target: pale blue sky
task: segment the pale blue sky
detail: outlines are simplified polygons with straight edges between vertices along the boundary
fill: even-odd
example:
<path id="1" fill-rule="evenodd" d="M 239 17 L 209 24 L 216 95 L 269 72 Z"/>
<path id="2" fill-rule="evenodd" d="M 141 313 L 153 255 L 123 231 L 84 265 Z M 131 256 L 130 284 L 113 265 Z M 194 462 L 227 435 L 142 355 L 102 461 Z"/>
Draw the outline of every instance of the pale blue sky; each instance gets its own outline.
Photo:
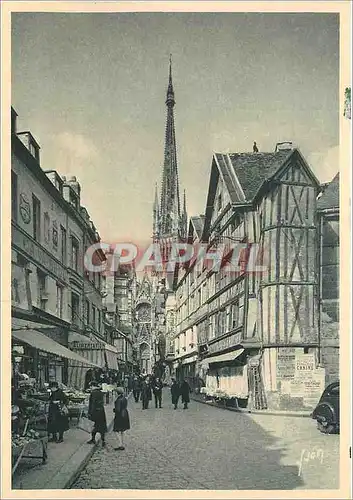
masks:
<path id="1" fill-rule="evenodd" d="M 291 140 L 300 148 L 321 181 L 330 180 L 338 170 L 339 117 L 338 113 L 339 39 L 338 15 L 332 14 L 184 14 L 162 13 L 102 14 L 16 13 L 12 15 L 12 102 L 19 115 L 19 129 L 30 129 L 41 146 L 42 169 L 57 169 L 60 174 L 76 175 L 82 187 L 82 202 L 87 208 L 103 239 L 112 242 L 128 239 L 134 241 L 149 238 L 152 230 L 152 209 L 155 182 L 160 180 L 163 157 L 166 111 L 164 102 L 167 85 L 169 52 L 173 53 L 173 77 L 176 100 L 175 119 L 181 189 L 186 188 L 189 215 L 204 213 L 212 151 L 249 152 L 255 139 L 261 151 L 273 151 L 277 141 Z"/>

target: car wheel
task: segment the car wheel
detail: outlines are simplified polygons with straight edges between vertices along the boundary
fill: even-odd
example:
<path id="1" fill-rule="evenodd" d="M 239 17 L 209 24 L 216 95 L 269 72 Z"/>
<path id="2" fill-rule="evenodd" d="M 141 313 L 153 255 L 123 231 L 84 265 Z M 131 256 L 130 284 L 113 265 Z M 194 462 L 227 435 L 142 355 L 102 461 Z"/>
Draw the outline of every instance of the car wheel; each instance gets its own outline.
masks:
<path id="1" fill-rule="evenodd" d="M 321 432 L 325 434 L 331 434 L 335 432 L 336 428 L 336 426 L 327 422 L 317 422 L 317 427 L 319 430 Z"/>

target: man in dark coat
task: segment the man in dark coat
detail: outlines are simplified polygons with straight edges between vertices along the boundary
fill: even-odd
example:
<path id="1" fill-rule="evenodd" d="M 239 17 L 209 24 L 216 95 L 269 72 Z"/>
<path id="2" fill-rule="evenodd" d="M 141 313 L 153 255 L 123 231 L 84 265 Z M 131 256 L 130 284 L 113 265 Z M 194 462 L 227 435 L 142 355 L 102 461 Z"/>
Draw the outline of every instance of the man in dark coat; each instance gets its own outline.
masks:
<path id="1" fill-rule="evenodd" d="M 68 402 L 68 398 L 60 388 L 58 382 L 51 382 L 50 387 L 51 393 L 49 399 L 48 425 L 47 428 L 48 434 L 53 436 L 48 440 L 51 442 L 55 442 L 59 443 L 63 442 L 63 435 L 65 431 L 69 429 L 69 424 L 66 406 Z"/>
<path id="2" fill-rule="evenodd" d="M 180 387 L 180 392 L 182 401 L 184 404 L 184 408 L 182 409 L 186 409 L 188 408 L 188 404 L 190 401 L 190 395 L 191 389 L 188 383 L 186 378 L 185 378 Z"/>
<path id="3" fill-rule="evenodd" d="M 172 379 L 171 390 L 172 404 L 174 405 L 174 409 L 177 409 L 178 402 L 180 395 L 180 387 L 178 382 L 173 378 Z"/>
<path id="4" fill-rule="evenodd" d="M 162 408 L 161 403 L 162 405 L 162 393 L 163 385 L 159 378 L 156 378 L 152 386 L 155 400 L 155 407 L 158 408 Z"/>
<path id="5" fill-rule="evenodd" d="M 102 440 L 102 446 L 105 447 L 105 435 L 107 431 L 107 427 L 105 411 L 104 406 L 104 395 L 100 384 L 96 382 L 91 382 L 91 392 L 89 401 L 88 418 L 94 422 L 94 427 L 92 431 L 92 437 L 88 444 L 96 444 L 95 438 L 96 434 L 100 433 Z"/>
<path id="6" fill-rule="evenodd" d="M 142 400 L 142 409 L 148 409 L 149 401 L 152 400 L 152 392 L 149 379 L 147 377 L 146 379 L 142 384 L 141 398 Z"/>
<path id="7" fill-rule="evenodd" d="M 140 397 L 141 387 L 141 382 L 139 378 L 140 377 L 135 376 L 133 380 L 133 395 L 136 403 L 137 402 L 138 402 Z"/>

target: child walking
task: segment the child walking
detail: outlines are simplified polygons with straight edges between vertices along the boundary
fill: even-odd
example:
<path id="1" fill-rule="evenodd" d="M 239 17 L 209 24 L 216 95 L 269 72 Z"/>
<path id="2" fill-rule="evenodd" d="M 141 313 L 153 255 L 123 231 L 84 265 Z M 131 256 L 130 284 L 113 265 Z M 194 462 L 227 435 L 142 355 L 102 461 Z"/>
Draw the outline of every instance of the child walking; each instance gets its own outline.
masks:
<path id="1" fill-rule="evenodd" d="M 118 387 L 117 390 L 118 396 L 115 402 L 114 412 L 115 414 L 113 431 L 116 432 L 119 440 L 119 446 L 114 450 L 125 450 L 123 436 L 125 431 L 130 429 L 130 423 L 129 414 L 127 408 L 127 400 L 124 394 L 124 390 L 122 387 Z"/>

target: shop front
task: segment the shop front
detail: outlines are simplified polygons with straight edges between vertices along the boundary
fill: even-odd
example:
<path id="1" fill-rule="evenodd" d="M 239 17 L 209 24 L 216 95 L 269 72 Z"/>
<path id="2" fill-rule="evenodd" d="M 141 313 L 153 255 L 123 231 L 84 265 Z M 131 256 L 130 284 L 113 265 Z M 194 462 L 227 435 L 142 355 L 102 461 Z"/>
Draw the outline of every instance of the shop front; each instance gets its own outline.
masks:
<path id="1" fill-rule="evenodd" d="M 72 331 L 69 338 L 70 342 L 70 348 L 82 358 L 88 361 L 102 372 L 115 371 L 119 371 L 118 358 L 118 353 L 117 348 L 95 337 L 89 338 Z M 87 367 L 81 362 L 69 362 L 68 375 L 69 385 L 76 388 L 84 388 L 86 384 L 87 374 Z"/>
<path id="2" fill-rule="evenodd" d="M 246 402 L 249 396 L 247 365 L 244 361 L 244 348 L 239 348 L 229 352 L 206 358 L 201 362 L 205 370 L 207 363 L 208 367 L 205 383 L 207 384 L 201 390 L 207 397 L 227 401 L 231 404 L 233 401 L 237 407 L 239 400 Z"/>
<path id="3" fill-rule="evenodd" d="M 196 386 L 196 371 L 197 353 L 196 355 L 190 356 L 186 358 L 182 359 L 180 369 L 180 379 L 182 380 L 186 378 L 192 390 L 194 390 Z"/>

